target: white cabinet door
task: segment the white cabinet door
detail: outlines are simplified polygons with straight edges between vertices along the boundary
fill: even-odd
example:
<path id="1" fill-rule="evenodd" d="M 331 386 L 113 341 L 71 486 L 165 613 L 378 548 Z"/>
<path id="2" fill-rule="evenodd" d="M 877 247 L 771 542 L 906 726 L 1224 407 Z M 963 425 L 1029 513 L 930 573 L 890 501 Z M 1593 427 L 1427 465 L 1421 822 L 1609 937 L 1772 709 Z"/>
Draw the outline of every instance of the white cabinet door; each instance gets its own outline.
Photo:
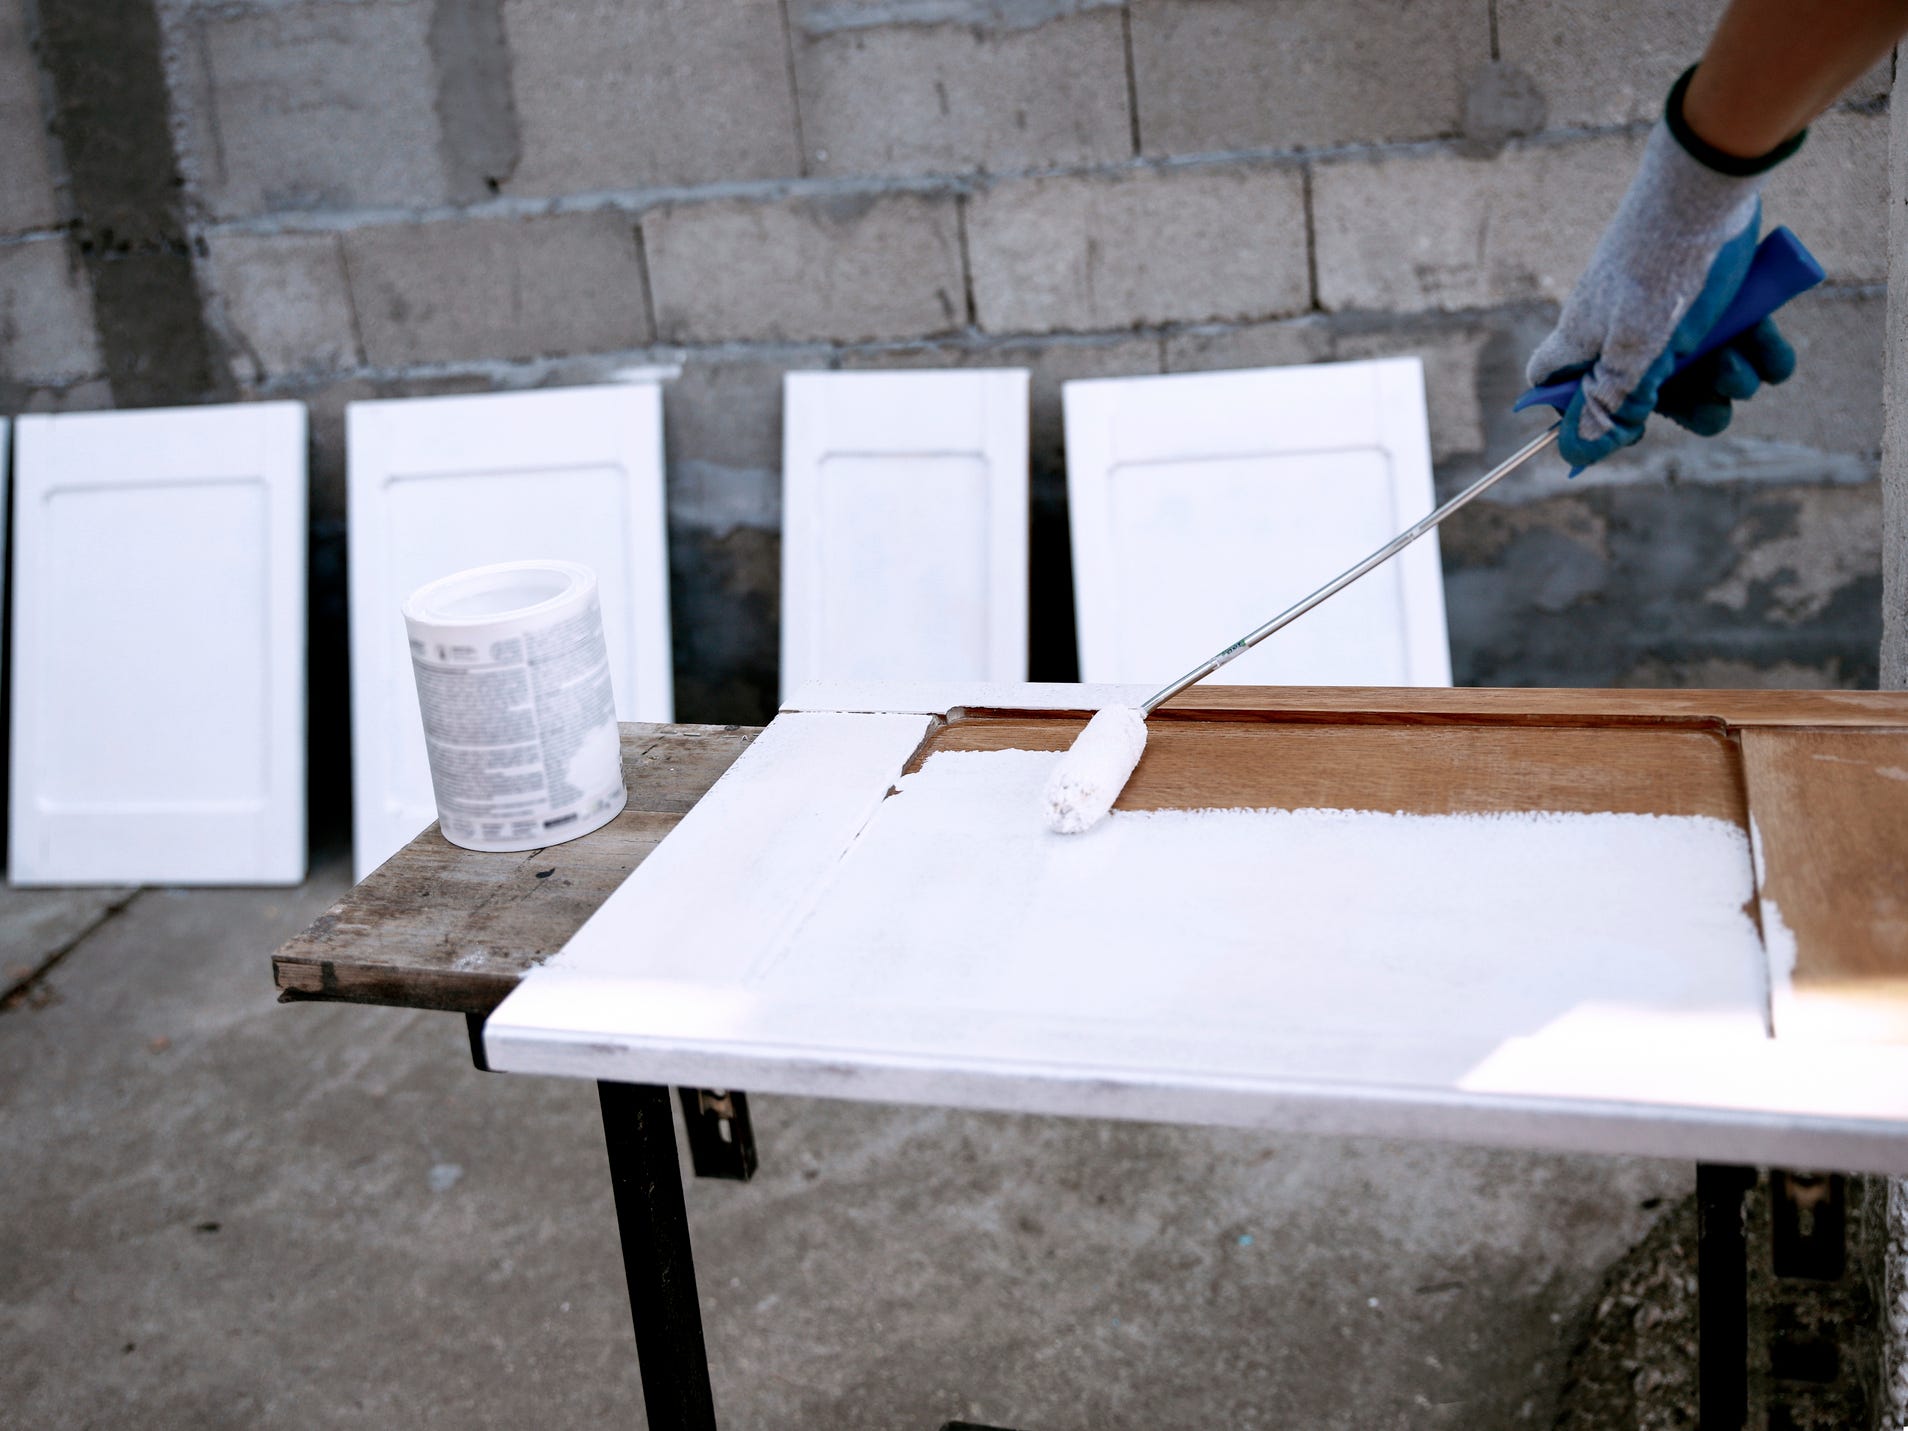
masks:
<path id="1" fill-rule="evenodd" d="M 1429 512 L 1435 506 L 1421 365 L 1415 357 L 1245 371 L 1070 382 L 1063 389 L 1081 680 L 1164 685 L 1331 579 Z M 1434 532 L 1237 660 L 1215 679 L 1234 684 L 1449 685 L 1451 677 L 1437 537 Z"/>
<path id="2" fill-rule="evenodd" d="M 587 563 L 597 573 L 618 718 L 667 722 L 673 714 L 660 391 L 654 380 L 613 385 L 501 394 L 360 402 L 347 406 L 347 433 L 355 868 L 360 879 L 437 818 L 400 603 L 419 585 L 464 568 L 509 560 L 551 558 Z"/>
<path id="3" fill-rule="evenodd" d="M 811 681 L 894 680 L 1024 681 L 1027 661 L 1028 376 L 1024 369 L 848 373 L 789 373 L 785 378 L 785 418 L 781 681 L 784 695 Z"/>
<path id="4" fill-rule="evenodd" d="M 11 860 L 15 883 L 292 884 L 305 872 L 306 416 L 301 404 L 282 402 L 167 410 L 22 417 L 17 421 Z"/>

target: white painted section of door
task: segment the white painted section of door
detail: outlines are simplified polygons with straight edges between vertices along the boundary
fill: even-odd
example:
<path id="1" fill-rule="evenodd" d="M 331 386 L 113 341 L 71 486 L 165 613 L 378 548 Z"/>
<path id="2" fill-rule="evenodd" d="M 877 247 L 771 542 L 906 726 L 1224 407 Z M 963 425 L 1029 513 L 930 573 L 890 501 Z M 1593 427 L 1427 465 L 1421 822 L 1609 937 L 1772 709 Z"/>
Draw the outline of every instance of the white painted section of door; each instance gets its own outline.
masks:
<path id="1" fill-rule="evenodd" d="M 587 563 L 597 573 L 618 718 L 667 722 L 673 715 L 660 388 L 654 380 L 622 384 L 502 394 L 359 402 L 347 407 L 355 871 L 360 879 L 435 820 L 436 811 L 400 603 L 419 585 L 462 569 L 502 561 L 549 558 Z"/>
<path id="2" fill-rule="evenodd" d="M 816 680 L 1024 681 L 1027 661 L 1028 375 L 1024 369 L 848 373 L 789 373 L 785 379 L 783 558 L 781 666 L 784 693 Z"/>
<path id="3" fill-rule="evenodd" d="M 1007 804 L 970 806 L 971 829 L 947 820 L 927 844 L 908 835 L 926 786 L 900 774 L 928 723 L 917 715 L 784 713 L 556 958 L 530 974 L 485 1023 L 488 1063 L 506 1071 L 979 1108 L 1891 1172 L 1908 1172 L 1908 1047 L 1792 1044 L 1766 1037 L 1755 942 L 1733 885 L 1708 879 L 1684 934 L 1722 917 L 1742 925 L 1738 957 L 1719 944 L 1685 963 L 1675 930 L 1659 949 L 1531 931 L 1545 965 L 1480 972 L 1475 948 L 1421 909 L 1387 905 L 1380 885 L 1358 917 L 1363 931 L 1396 930 L 1395 950 L 1370 941 L 1342 968 L 1318 935 L 1282 946 L 1275 871 L 1247 858 L 1216 897 L 1209 877 L 1187 901 L 1163 875 L 1150 918 L 1128 925 L 1098 908 L 1099 938 L 1069 938 L 1050 899 L 1059 887 L 1145 902 L 1146 817 L 1076 837 L 1048 835 L 1037 820 L 1038 755 L 933 757 L 980 771 L 1011 761 L 1030 767 Z M 1660 862 L 1679 822 L 1596 816 L 1652 832 L 1606 851 L 1610 861 Z M 1579 901 L 1594 901 L 1607 881 L 1525 848 L 1516 855 Z M 954 922 L 1045 921 L 1051 938 L 960 937 L 947 953 Z M 1528 820 L 1501 823 L 1512 841 L 1544 840 Z M 1184 938 L 1160 938 L 1161 909 L 1183 916 Z M 1732 829 L 1740 886 L 1750 883 L 1747 847 Z M 1416 819 L 1435 837 L 1438 817 L 1363 817 L 1364 825 Z M 971 862 L 932 853 L 948 842 L 975 853 Z M 1401 973 L 1397 990 L 1380 975 L 1387 961 Z M 1679 881 L 1652 867 L 1658 893 Z M 1490 820 L 1465 835 L 1490 844 Z M 1457 897 L 1461 918 L 1489 918 Z M 1357 857 L 1385 863 L 1377 843 Z"/>
<path id="4" fill-rule="evenodd" d="M 1412 357 L 1232 372 L 1078 381 L 1063 385 L 1080 677 L 1091 682 L 1141 682 L 1156 689 L 1209 657 L 1378 548 L 1435 506 L 1421 363 Z M 1226 667 L 1228 684 L 1449 686 L 1451 677 L 1437 536 L 1433 533 Z"/>
<path id="5" fill-rule="evenodd" d="M 294 884 L 305 873 L 305 707 L 307 530 L 306 415 L 301 403 L 279 402 L 147 411 L 23 416 L 17 422 L 10 875 L 19 884 Z"/>

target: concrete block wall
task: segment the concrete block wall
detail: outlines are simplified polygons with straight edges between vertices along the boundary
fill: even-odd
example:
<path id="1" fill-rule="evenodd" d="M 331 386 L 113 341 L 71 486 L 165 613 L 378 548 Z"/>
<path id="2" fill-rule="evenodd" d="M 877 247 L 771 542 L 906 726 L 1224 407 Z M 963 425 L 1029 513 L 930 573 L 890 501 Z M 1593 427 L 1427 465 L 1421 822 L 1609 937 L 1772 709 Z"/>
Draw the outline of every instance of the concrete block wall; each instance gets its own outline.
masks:
<path id="1" fill-rule="evenodd" d="M 0 410 L 292 396 L 314 408 L 315 660 L 341 662 L 342 405 L 353 398 L 590 382 L 637 362 L 683 366 L 666 397 L 679 710 L 685 719 L 761 720 L 776 691 L 780 374 L 791 368 L 1016 364 L 1034 371 L 1034 674 L 1073 674 L 1058 385 L 1066 379 L 1414 353 L 1425 359 L 1439 481 L 1447 489 L 1513 447 L 1530 424 L 1506 414 L 1523 368 L 1621 192 L 1668 83 L 1698 54 L 1718 4 L 1655 0 L 1281 0 L 507 0 L 0 0 Z M 1702 444 L 1669 429 L 1587 479 L 1528 473 L 1444 536 L 1459 682 L 1873 684 L 1879 624 L 1879 444 L 1889 66 L 1829 115 L 1768 193 L 1770 219 L 1791 221 L 1831 268 L 1830 288 L 1797 304 L 1788 325 L 1804 355 L 1796 381 L 1751 403 L 1726 437 Z M 164 121 L 109 155 L 84 142 L 123 101 L 85 62 L 109 18 L 120 65 L 157 96 Z M 127 224 L 150 240 L 119 253 Z"/>

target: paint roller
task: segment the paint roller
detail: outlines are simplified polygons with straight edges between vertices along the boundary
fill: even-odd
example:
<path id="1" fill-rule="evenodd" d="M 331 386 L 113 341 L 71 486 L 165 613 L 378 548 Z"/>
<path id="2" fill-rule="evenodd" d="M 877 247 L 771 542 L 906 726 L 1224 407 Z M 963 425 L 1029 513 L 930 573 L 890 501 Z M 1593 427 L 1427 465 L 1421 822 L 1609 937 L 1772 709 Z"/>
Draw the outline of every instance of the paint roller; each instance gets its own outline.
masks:
<path id="1" fill-rule="evenodd" d="M 1110 810 L 1138 764 L 1147 740 L 1146 718 L 1161 704 L 1219 669 L 1391 558 L 1557 440 L 1560 421 L 1405 531 L 1315 591 L 1152 695 L 1138 707 L 1108 707 L 1094 714 L 1055 767 L 1042 793 L 1048 827 L 1062 834 L 1082 833 L 1097 824 Z M 1785 226 L 1766 235 L 1736 296 L 1699 347 L 1676 367 L 1679 373 L 1825 278 L 1820 264 Z M 1581 380 L 1572 379 L 1531 389 L 1518 399 L 1513 411 L 1544 404 L 1564 413 Z"/>

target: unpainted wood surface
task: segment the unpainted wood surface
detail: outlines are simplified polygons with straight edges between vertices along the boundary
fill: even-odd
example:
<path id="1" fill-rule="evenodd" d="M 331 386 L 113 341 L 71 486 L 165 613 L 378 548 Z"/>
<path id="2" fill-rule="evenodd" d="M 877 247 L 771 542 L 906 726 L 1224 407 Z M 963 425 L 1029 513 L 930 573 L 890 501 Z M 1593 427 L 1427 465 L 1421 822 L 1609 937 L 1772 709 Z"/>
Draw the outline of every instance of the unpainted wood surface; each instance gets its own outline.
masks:
<path id="1" fill-rule="evenodd" d="M 1166 704 L 1158 715 L 1173 717 L 1210 713 L 1238 716 L 1267 715 L 1289 720 L 1308 716 L 1336 722 L 1364 718 L 1427 721 L 1484 717 L 1517 722 L 1551 723 L 1561 721 L 1662 723 L 1679 719 L 1718 720 L 1728 725 L 1908 727 L 1908 693 L 1845 691 L 1510 688 L 1413 688 L 1196 686 Z"/>
<path id="2" fill-rule="evenodd" d="M 1196 777 L 1200 740 L 1232 740 L 1272 716 L 1278 742 L 1254 745 L 1244 792 L 1226 803 L 1383 809 L 1590 809 L 1711 814 L 1742 823 L 1741 777 L 1719 735 L 1723 727 L 1908 727 L 1908 696 L 1867 692 L 1278 688 L 1196 688 L 1153 721 L 1149 752 L 1121 806 L 1144 800 L 1216 803 Z M 745 728 L 626 724 L 622 734 L 631 805 L 616 822 L 585 839 L 523 855 L 460 851 L 429 828 L 274 956 L 275 979 L 284 996 L 478 1012 L 493 1008 L 526 971 L 561 947 L 759 733 Z M 1065 748 L 1083 722 L 1063 715 L 971 716 L 951 720 L 922 749 Z M 1214 714 L 1224 729 L 1200 738 L 1186 714 Z M 1574 741 L 1648 737 L 1619 747 L 1576 745 Z M 1435 771 L 1450 784 L 1436 802 L 1426 794 Z M 1567 726 L 1655 726 L 1655 730 L 1568 730 Z M 1415 727 L 1418 740 L 1393 744 Z M 1458 744 L 1429 744 L 1440 733 Z M 1194 742 L 1180 750 L 1181 727 Z"/>
<path id="3" fill-rule="evenodd" d="M 680 820 L 760 732 L 755 728 L 624 723 L 620 731 L 629 805 L 617 819 L 587 837 L 529 852 L 503 854 L 468 851 L 445 842 L 434 823 L 344 896 L 330 911 L 273 955 L 274 975 L 282 996 L 483 1013 L 494 1007 L 530 969 L 558 950 Z"/>
<path id="4" fill-rule="evenodd" d="M 1778 937 L 1768 910 L 1772 905 L 1796 943 L 1790 1007 L 1776 1000 L 1777 1033 L 1908 1040 L 1908 732 L 1762 730 L 1743 733 L 1742 745 L 1745 778 L 1763 857 L 1762 897 L 1772 946 Z"/>
<path id="5" fill-rule="evenodd" d="M 1152 723 L 1144 756 L 1114 808 L 1131 810 L 1205 808 L 1329 808 L 1427 814 L 1462 812 L 1547 811 L 1703 815 L 1747 825 L 1735 753 L 1723 730 L 1468 725 L 1280 724 L 1257 721 L 1167 720 Z M 910 768 L 937 751 L 1018 749 L 1062 750 L 1085 724 L 1076 718 L 975 718 L 951 722 L 930 733 Z"/>

